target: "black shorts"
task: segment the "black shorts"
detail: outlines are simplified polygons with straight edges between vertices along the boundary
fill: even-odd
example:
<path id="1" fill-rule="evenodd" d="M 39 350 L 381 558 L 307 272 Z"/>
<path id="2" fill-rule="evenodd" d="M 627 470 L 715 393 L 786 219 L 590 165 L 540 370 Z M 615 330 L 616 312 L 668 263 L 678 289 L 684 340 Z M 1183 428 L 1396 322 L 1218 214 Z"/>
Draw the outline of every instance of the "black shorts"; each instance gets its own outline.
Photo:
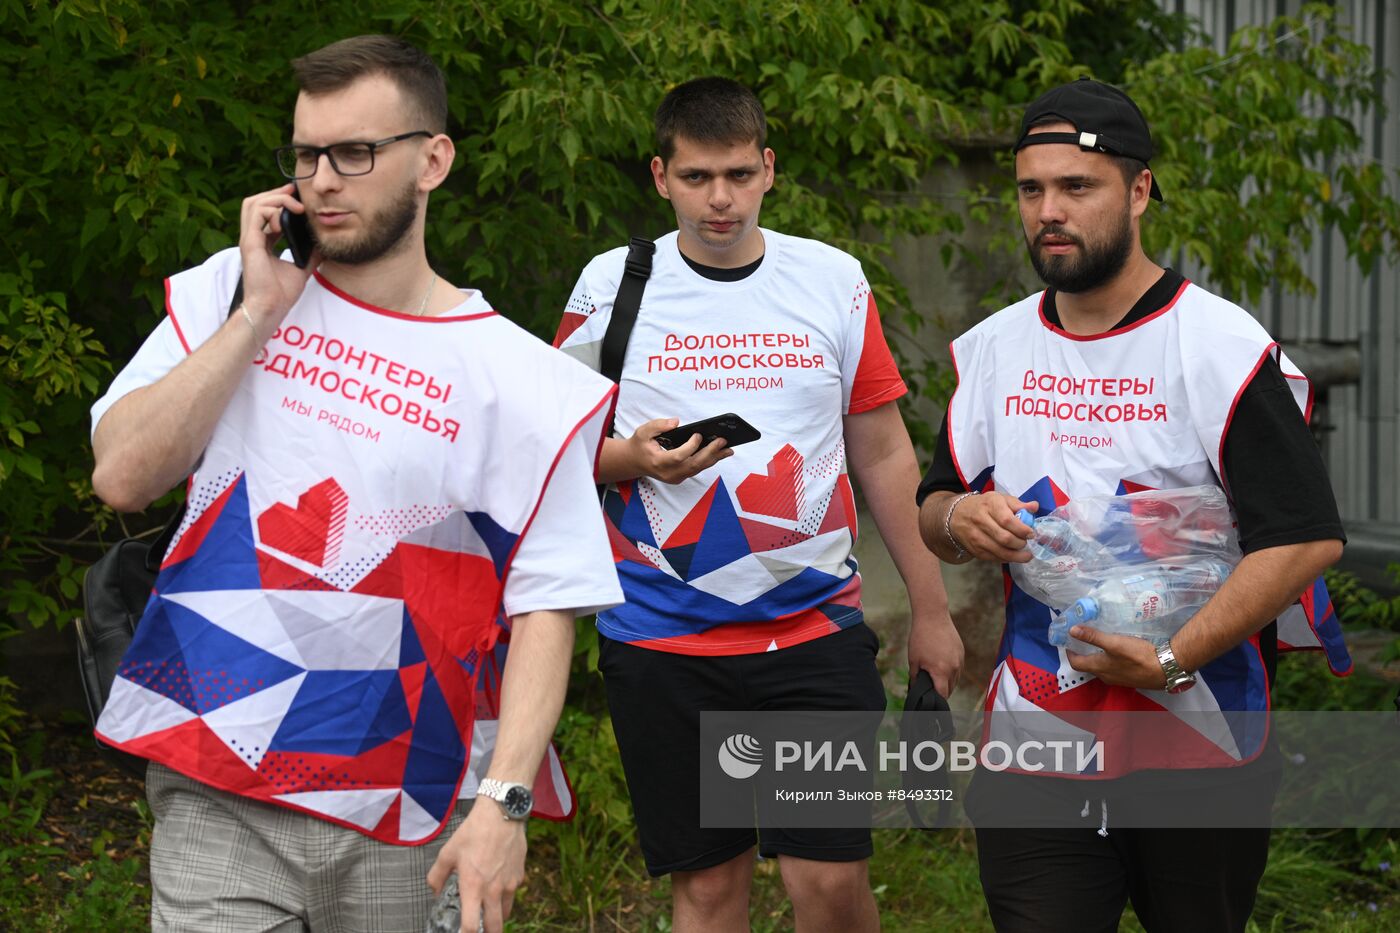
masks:
<path id="1" fill-rule="evenodd" d="M 822 829 L 702 828 L 700 824 L 700 712 L 721 710 L 824 711 L 884 710 L 887 697 L 875 663 L 880 640 L 866 624 L 860 625 L 777 651 L 729 656 L 691 656 L 638 647 L 600 636 L 599 668 L 604 677 L 612 717 L 648 871 L 653 876 L 717 866 L 743 853 L 757 842 L 762 856 L 788 855 L 822 861 L 855 861 L 871 857 L 873 850 L 870 828 Z"/>
<path id="2" fill-rule="evenodd" d="M 967 793 L 966 808 L 975 825 L 989 802 L 1002 810 L 1001 818 L 1024 819 L 1024 828 L 976 828 L 980 877 L 994 928 L 1000 933 L 1113 933 L 1129 900 L 1146 930 L 1244 933 L 1268 858 L 1270 830 L 1266 828 L 1138 828 L 1160 820 L 1162 825 L 1190 826 L 1201 794 L 1210 794 L 1212 804 L 1239 813 L 1242 823 L 1267 822 L 1281 774 L 1273 760 L 1264 760 L 1238 768 L 1190 774 L 1215 780 L 1196 791 L 1138 793 L 1136 776 L 1101 782 L 977 772 Z M 1083 829 L 1037 826 L 1038 812 L 1078 810 L 1083 800 Z M 1129 825 L 1114 827 L 1114 813 L 1126 819 Z M 1105 823 L 1105 836 L 1094 829 Z"/>

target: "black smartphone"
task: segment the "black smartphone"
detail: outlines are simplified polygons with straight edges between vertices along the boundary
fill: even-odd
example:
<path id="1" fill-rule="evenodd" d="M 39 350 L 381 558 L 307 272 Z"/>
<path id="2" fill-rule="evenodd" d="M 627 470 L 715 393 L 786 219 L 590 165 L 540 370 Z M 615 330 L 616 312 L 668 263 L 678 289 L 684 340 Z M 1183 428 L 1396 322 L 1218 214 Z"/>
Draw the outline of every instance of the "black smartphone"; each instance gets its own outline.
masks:
<path id="1" fill-rule="evenodd" d="M 695 434 L 701 434 L 703 447 L 717 438 L 723 438 L 730 448 L 759 439 L 761 436 L 760 432 L 735 413 L 726 413 L 684 425 L 656 435 L 655 439 L 663 448 L 670 450 L 682 446 Z"/>
<path id="2" fill-rule="evenodd" d="M 306 213 L 295 213 L 284 207 L 280 215 L 280 223 L 295 265 L 299 268 L 305 268 L 310 261 L 315 241 Z M 300 200 L 298 193 L 294 187 L 293 196 Z"/>

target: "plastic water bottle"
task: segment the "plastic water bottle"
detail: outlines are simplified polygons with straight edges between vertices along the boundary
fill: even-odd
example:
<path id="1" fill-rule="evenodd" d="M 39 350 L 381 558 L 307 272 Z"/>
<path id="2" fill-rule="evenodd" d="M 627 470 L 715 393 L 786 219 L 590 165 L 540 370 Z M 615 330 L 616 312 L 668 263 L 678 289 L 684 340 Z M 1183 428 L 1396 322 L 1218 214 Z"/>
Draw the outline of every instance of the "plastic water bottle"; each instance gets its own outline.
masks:
<path id="1" fill-rule="evenodd" d="M 1028 549 L 1037 560 L 1050 562 L 1055 570 L 1065 573 L 1075 572 L 1081 564 L 1097 559 L 1103 550 L 1100 545 L 1076 531 L 1070 523 L 1059 517 L 1051 515 L 1036 518 L 1027 510 L 1021 509 L 1015 515 L 1034 530 L 1035 536 L 1027 542 Z"/>
<path id="2" fill-rule="evenodd" d="M 1051 645 L 1076 647 L 1084 644 L 1070 637 L 1067 630 L 1075 624 L 1086 624 L 1100 631 L 1157 640 L 1175 634 L 1219 589 L 1232 569 L 1224 562 L 1211 559 L 1107 581 L 1097 586 L 1088 595 L 1075 600 L 1049 628 L 1048 637 Z"/>

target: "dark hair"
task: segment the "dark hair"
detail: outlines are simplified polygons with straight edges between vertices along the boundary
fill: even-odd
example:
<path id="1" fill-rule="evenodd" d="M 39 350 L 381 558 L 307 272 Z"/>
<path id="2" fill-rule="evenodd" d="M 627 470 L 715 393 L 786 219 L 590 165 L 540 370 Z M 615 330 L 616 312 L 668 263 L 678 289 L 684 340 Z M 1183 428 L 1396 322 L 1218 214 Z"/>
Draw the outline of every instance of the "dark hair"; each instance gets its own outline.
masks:
<path id="1" fill-rule="evenodd" d="M 447 117 L 447 97 L 444 74 L 425 52 L 396 37 L 384 35 L 362 35 L 338 41 L 291 61 L 300 90 L 312 96 L 342 90 L 361 78 L 372 75 L 384 75 L 393 80 L 409 103 L 417 109 L 425 129 L 434 132 L 445 132 Z"/>
<path id="2" fill-rule="evenodd" d="M 720 77 L 703 77 L 677 85 L 667 93 L 655 113 L 656 143 L 663 162 L 668 162 L 674 153 L 677 138 L 681 137 L 701 143 L 721 143 L 732 144 L 754 142 L 760 150 L 766 145 L 767 126 L 762 104 L 751 90 L 735 81 Z"/>
<path id="3" fill-rule="evenodd" d="M 1142 172 L 1148 169 L 1148 164 L 1137 158 L 1110 153 L 1103 153 L 1111 159 L 1118 168 L 1124 180 L 1125 184 L 1129 189 Z M 1048 114 L 1033 121 L 1027 129 L 1033 129 L 1045 125 L 1070 123 L 1070 121 L 1053 114 Z"/>

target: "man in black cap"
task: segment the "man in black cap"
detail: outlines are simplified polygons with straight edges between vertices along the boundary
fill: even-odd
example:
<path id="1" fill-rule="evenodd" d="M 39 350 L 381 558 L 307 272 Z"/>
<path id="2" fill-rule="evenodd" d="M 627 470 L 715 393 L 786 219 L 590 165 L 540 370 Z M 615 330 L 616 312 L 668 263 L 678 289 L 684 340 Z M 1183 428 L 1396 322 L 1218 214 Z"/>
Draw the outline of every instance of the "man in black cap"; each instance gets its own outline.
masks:
<path id="1" fill-rule="evenodd" d="M 1001 310 L 952 343 L 959 382 L 941 429 L 935 460 L 919 490 L 921 532 L 928 547 L 945 561 L 1027 562 L 1031 529 L 1014 514 L 1022 508 L 1045 513 L 1075 498 L 1206 485 L 1223 487 L 1235 509 L 1243 558 L 1217 594 L 1175 636 L 1157 643 L 1076 626 L 1071 635 L 1101 650 L 1089 655 L 1050 645 L 1046 631 L 1052 614 L 1008 579 L 1006 625 L 986 701 L 992 717 L 1045 724 L 1103 741 L 1103 754 L 1089 765 L 1066 762 L 1036 774 L 978 771 L 965 804 L 977 830 L 982 883 L 997 930 L 1115 930 L 1129 898 L 1147 930 L 1243 930 L 1267 860 L 1269 815 L 1278 780 L 1278 754 L 1257 725 L 1265 721 L 1279 638 L 1275 618 L 1303 619 L 1292 604 L 1308 588 L 1308 605 L 1328 606 L 1316 577 L 1340 555 L 1344 536 L 1327 476 L 1306 422 L 1308 382 L 1246 311 L 1157 265 L 1142 249 L 1139 228 L 1150 199 L 1163 200 L 1151 168 L 1152 140 L 1144 117 L 1122 90 L 1082 79 L 1051 90 L 1028 107 L 1016 147 L 1018 201 L 1031 263 L 1049 288 Z M 1348 666 L 1335 622 L 1302 625 L 1338 670 Z M 1140 718 L 1127 725 L 1123 714 L 1156 716 L 1147 741 Z M 1229 821 L 1206 816 L 1204 802 Z"/>

